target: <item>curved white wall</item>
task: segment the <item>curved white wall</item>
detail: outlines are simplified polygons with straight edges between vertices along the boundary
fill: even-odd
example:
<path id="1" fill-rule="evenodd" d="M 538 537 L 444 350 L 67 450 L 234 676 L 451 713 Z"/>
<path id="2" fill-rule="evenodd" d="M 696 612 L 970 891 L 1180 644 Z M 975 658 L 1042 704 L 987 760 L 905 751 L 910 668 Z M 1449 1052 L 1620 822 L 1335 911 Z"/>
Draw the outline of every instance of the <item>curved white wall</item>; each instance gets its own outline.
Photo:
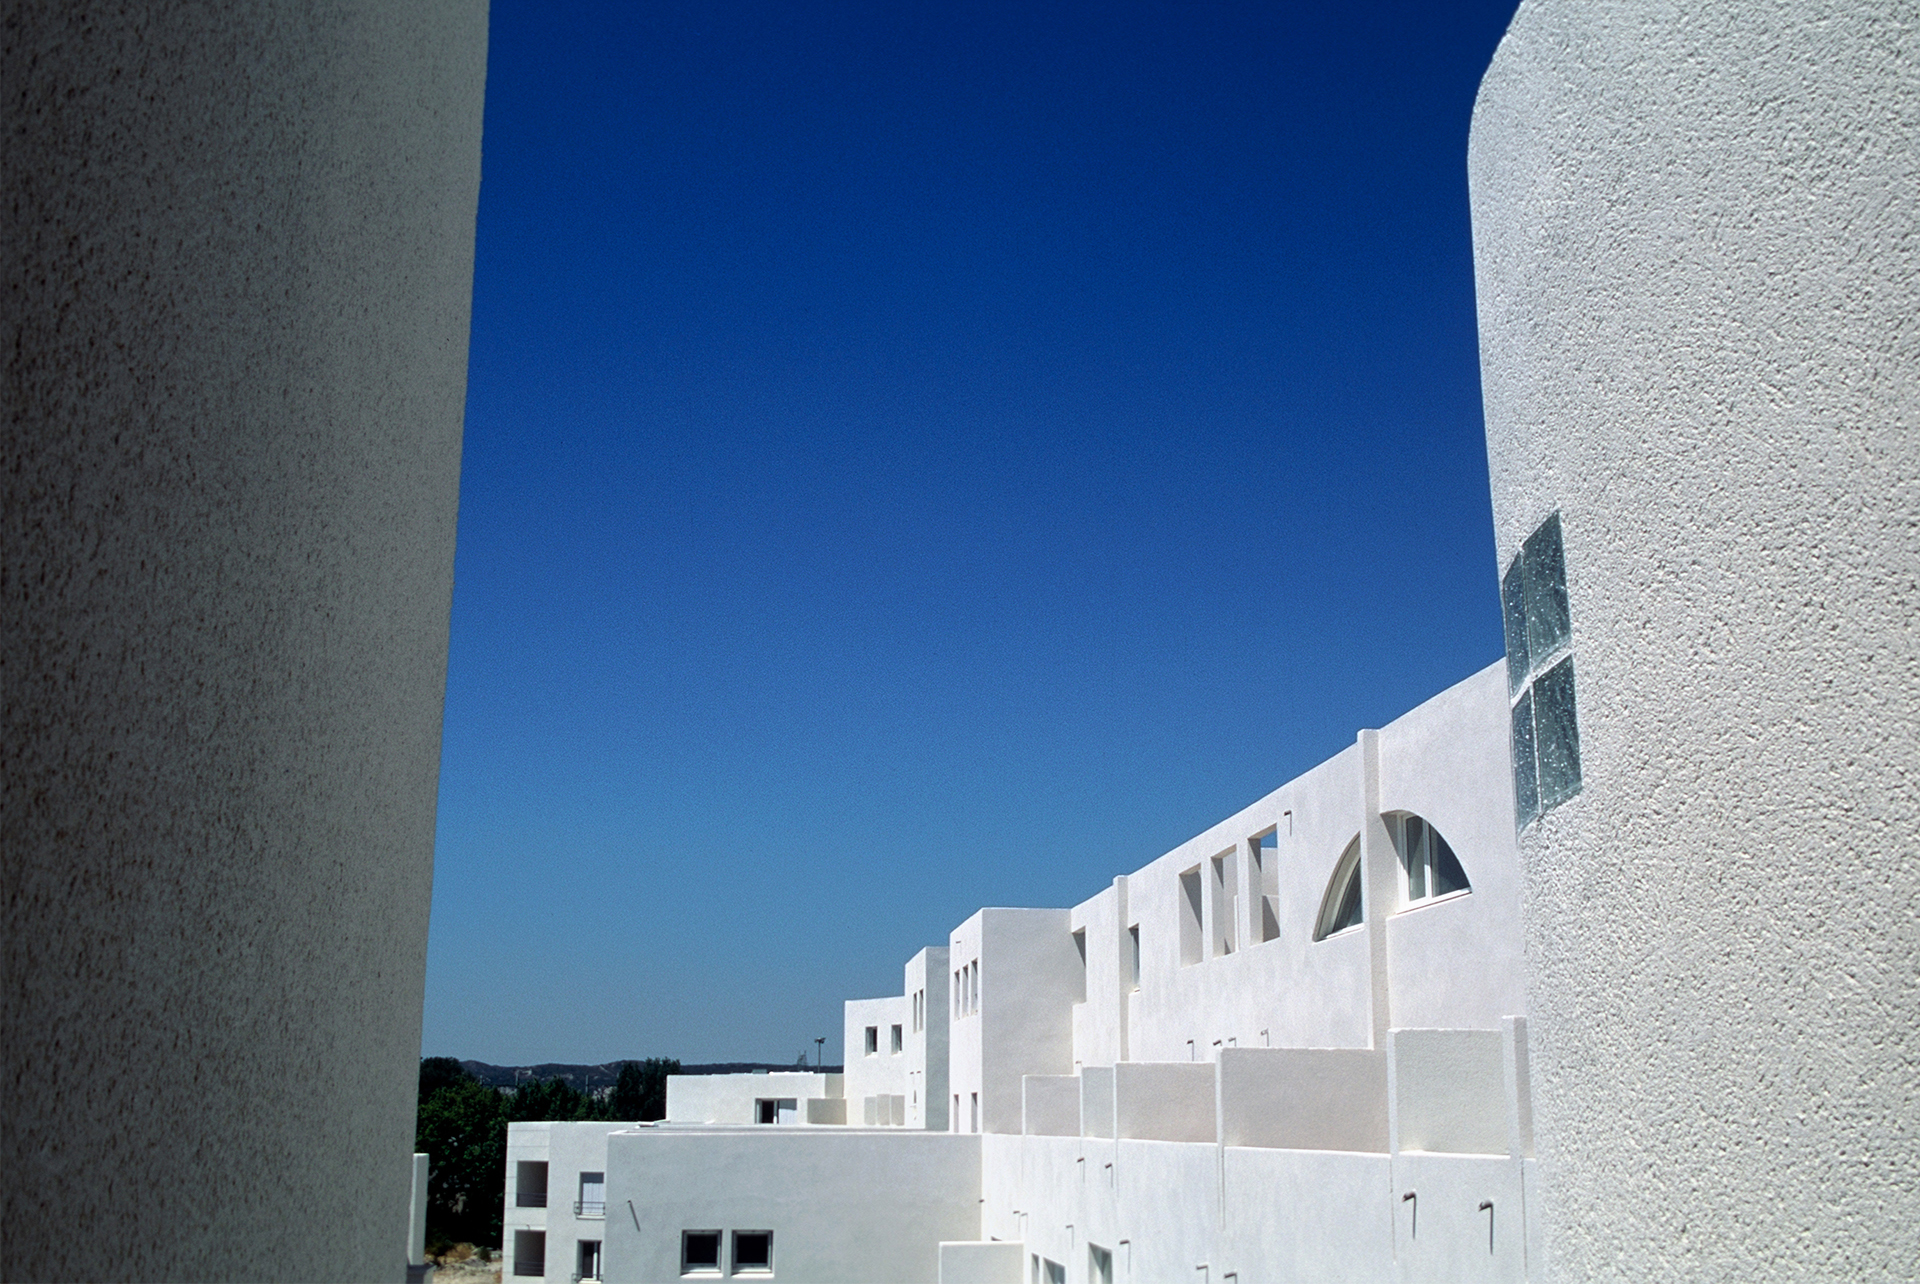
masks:
<path id="1" fill-rule="evenodd" d="M 1913 1268 L 1920 1200 L 1914 1066 L 1920 1063 L 1920 813 L 1915 800 L 1920 484 L 1920 26 L 1912 4 L 1555 2 L 1523 4 L 1485 79 L 1474 118 L 1470 162 L 1489 451 L 1500 567 L 1553 511 L 1563 519 L 1585 789 L 1521 835 L 1535 1098 L 1547 1194 L 1549 1258 L 1555 1278 L 1806 1280 L 1905 1277 Z"/>
<path id="2" fill-rule="evenodd" d="M 486 38 L 483 1 L 265 5 L 11 6 L 0 48 L 10 121 L 0 143 L 4 228 L 6 469 L 0 471 L 0 621 L 4 626 L 4 1032 L 4 1262 L 6 1279 L 402 1277 L 463 405 Z"/>

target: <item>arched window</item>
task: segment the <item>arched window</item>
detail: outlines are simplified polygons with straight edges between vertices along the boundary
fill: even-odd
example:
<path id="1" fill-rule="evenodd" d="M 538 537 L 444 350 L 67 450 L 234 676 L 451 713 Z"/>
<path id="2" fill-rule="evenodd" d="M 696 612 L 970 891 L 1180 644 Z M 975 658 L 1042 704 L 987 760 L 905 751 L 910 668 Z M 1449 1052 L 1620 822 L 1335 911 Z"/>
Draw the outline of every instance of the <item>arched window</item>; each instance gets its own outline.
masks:
<path id="1" fill-rule="evenodd" d="M 1359 839 L 1357 835 L 1348 845 L 1337 864 L 1324 896 L 1313 938 L 1317 941 L 1358 926 L 1363 922 L 1363 905 Z"/>
<path id="2" fill-rule="evenodd" d="M 1401 862 L 1406 903 L 1412 904 L 1472 889 L 1462 866 L 1447 842 L 1433 826 L 1417 815 L 1402 813 L 1387 818 Z"/>

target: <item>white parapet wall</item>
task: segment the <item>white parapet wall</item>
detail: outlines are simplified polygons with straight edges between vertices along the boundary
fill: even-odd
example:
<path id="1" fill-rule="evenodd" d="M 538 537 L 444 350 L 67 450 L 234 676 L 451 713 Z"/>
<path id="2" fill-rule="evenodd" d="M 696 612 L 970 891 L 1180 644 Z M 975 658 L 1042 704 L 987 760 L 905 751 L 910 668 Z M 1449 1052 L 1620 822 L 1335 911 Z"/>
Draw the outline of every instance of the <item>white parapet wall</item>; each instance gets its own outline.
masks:
<path id="1" fill-rule="evenodd" d="M 1028 1284 L 1027 1257 L 1023 1244 L 1015 1242 L 974 1241 L 970 1242 L 944 1242 L 939 1245 L 939 1284 Z"/>
<path id="2" fill-rule="evenodd" d="M 1224 1145 L 1335 1151 L 1384 1152 L 1388 1149 L 1388 1059 L 1385 1053 L 1362 1049 L 1224 1049 L 1217 1062 L 1221 1140 Z"/>
<path id="3" fill-rule="evenodd" d="M 865 1280 L 934 1284 L 939 1278 L 939 1243 L 980 1239 L 980 1137 L 914 1130 L 674 1127 L 670 1125 L 615 1133 L 609 1140 L 608 1284 L 660 1284 L 681 1279 L 688 1234 L 718 1233 L 723 1272 L 731 1272 L 736 1233 L 771 1235 L 772 1275 L 787 1284 L 837 1284 Z"/>

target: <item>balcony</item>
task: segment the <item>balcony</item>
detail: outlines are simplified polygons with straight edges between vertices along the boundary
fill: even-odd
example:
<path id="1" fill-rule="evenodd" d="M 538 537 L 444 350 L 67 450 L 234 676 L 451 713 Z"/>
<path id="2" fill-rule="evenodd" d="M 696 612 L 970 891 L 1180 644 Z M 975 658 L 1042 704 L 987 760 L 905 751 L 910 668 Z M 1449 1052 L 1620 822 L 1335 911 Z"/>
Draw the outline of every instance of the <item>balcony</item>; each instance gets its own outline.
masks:
<path id="1" fill-rule="evenodd" d="M 575 1216 L 593 1218 L 605 1218 L 605 1200 L 589 1200 L 583 1199 L 574 1201 L 573 1210 Z"/>

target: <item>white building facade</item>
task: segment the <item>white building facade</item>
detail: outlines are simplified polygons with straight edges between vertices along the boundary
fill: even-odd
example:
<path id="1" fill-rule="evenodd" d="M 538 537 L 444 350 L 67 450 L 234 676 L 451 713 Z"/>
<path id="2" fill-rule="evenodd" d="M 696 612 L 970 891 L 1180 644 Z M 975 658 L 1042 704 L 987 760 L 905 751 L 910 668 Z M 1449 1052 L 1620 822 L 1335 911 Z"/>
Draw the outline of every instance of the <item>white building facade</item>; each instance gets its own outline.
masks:
<path id="1" fill-rule="evenodd" d="M 1528 1279 L 1531 1128 L 1506 665 L 1487 668 L 1071 909 L 982 909 L 906 964 L 902 995 L 847 1002 L 845 1072 L 671 1077 L 667 1119 L 658 1125 L 515 1124 L 509 1140 L 509 1275 L 649 1282 L 670 1279 L 1113 1281 L 1180 1279 Z M 588 1182 L 605 1191 L 595 1209 L 581 1211 Z"/>

